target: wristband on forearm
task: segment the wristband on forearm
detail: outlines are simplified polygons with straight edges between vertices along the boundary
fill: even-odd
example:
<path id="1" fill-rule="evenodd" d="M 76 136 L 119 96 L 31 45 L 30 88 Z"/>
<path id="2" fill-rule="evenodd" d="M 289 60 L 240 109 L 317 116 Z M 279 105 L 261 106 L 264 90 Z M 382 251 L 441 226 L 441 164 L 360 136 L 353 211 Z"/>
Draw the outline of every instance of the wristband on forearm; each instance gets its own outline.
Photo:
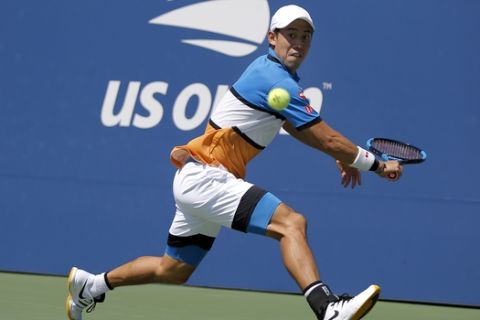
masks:
<path id="1" fill-rule="evenodd" d="M 358 151 L 357 155 L 354 161 L 350 166 L 358 169 L 362 171 L 376 171 L 379 166 L 380 162 L 376 159 L 374 155 L 366 150 L 358 146 L 357 145 Z"/>

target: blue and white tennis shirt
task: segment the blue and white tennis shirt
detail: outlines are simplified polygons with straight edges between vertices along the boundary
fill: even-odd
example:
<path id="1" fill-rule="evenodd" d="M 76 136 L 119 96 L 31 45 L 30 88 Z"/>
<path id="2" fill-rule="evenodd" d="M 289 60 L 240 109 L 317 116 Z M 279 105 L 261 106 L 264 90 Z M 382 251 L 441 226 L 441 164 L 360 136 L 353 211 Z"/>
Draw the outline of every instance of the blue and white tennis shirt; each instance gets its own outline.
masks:
<path id="1" fill-rule="evenodd" d="M 278 133 L 285 121 L 289 121 L 294 127 L 301 130 L 321 121 L 319 114 L 310 106 L 309 101 L 304 95 L 303 90 L 298 84 L 299 78 L 297 74 L 291 74 L 279 61 L 274 50 L 270 48 L 269 54 L 261 56 L 252 62 L 221 100 L 213 111 L 204 134 L 190 141 L 187 145 L 175 147 L 171 154 L 171 160 L 178 167 L 182 167 L 185 162 L 191 156 L 197 160 L 210 165 L 222 165 L 237 177 L 244 178 L 246 173 L 246 164 L 266 147 Z M 288 107 L 280 111 L 273 110 L 267 103 L 267 96 L 269 91 L 277 87 L 284 88 L 289 92 L 291 99 Z"/>

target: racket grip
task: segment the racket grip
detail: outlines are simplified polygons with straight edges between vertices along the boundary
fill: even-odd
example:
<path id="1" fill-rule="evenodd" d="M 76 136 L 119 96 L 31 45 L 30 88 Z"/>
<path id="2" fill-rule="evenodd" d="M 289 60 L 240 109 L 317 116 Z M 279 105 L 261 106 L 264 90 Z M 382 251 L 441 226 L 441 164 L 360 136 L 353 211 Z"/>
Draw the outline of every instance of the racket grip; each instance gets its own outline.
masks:
<path id="1" fill-rule="evenodd" d="M 389 178 L 387 179 L 394 181 L 398 179 L 398 174 L 395 172 L 391 172 L 393 173 L 389 173 L 387 177 Z"/>

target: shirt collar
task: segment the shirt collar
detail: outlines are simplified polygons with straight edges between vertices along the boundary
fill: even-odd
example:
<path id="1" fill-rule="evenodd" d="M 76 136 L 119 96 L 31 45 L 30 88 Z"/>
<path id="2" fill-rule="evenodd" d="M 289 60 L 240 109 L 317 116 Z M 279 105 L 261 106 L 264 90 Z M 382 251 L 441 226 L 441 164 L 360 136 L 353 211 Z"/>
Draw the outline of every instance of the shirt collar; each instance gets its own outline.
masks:
<path id="1" fill-rule="evenodd" d="M 269 59 L 281 65 L 294 79 L 295 80 L 298 82 L 300 79 L 297 72 L 296 71 L 293 75 L 280 61 L 280 60 L 277 55 L 273 48 L 269 47 L 269 51 L 267 57 Z"/>

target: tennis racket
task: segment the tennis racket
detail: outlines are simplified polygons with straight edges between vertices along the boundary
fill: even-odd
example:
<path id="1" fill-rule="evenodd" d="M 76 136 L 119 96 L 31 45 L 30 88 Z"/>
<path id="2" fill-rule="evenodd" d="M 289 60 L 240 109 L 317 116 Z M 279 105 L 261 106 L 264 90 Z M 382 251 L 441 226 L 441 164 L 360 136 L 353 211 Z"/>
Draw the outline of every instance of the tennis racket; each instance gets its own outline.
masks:
<path id="1" fill-rule="evenodd" d="M 367 141 L 367 147 L 370 151 L 381 159 L 385 161 L 393 160 L 398 161 L 401 165 L 408 164 L 417 164 L 425 161 L 427 156 L 425 151 L 413 145 L 396 140 L 384 138 L 372 138 Z M 396 173 L 391 173 L 387 178 L 394 180 L 398 177 Z"/>

